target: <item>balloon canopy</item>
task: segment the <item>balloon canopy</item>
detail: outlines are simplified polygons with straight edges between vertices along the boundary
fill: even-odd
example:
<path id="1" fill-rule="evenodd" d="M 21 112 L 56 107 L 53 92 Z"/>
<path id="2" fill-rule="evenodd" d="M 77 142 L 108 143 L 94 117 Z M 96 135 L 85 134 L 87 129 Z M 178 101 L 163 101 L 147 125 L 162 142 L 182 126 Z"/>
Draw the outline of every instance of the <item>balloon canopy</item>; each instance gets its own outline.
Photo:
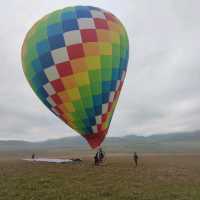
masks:
<path id="1" fill-rule="evenodd" d="M 86 6 L 76 6 L 74 7 L 68 7 L 51 13 L 44 17 L 35 24 L 28 33 L 24 41 L 22 51 L 22 59 L 23 69 L 27 79 L 35 93 L 48 108 L 69 126 L 83 136 L 88 142 L 93 149 L 100 146 L 108 131 L 111 120 L 125 77 L 128 62 L 129 48 L 128 37 L 125 29 L 121 22 L 111 13 L 96 7 Z"/>

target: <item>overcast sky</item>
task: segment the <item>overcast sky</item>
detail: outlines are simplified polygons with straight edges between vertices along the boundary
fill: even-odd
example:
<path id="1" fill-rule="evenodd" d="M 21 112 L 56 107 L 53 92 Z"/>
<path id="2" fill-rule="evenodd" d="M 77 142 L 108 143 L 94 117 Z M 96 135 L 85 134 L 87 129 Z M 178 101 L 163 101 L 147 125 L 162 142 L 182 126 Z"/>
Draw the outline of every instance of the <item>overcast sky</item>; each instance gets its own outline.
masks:
<path id="1" fill-rule="evenodd" d="M 69 128 L 48 110 L 40 101 L 33 92 L 28 84 L 22 71 L 21 60 L 20 56 L 22 43 L 26 33 L 37 20 L 48 13 L 60 8 L 72 5 L 91 5 L 100 7 L 110 11 L 121 19 L 127 30 L 130 40 L 130 57 L 127 76 L 125 82 L 111 125 L 109 132 L 109 136 L 120 136 L 130 134 L 147 135 L 157 133 L 162 133 L 180 131 L 190 131 L 200 129 L 200 42 L 200 0 L 194 0 L 103 0 L 95 1 L 81 0 L 83 1 L 73 0 L 69 1 L 65 0 L 50 1 L 48 0 L 7 0 L 1 2 L 0 15 L 0 84 L 0 139 L 8 139 L 41 140 L 76 135 L 74 131 Z"/>

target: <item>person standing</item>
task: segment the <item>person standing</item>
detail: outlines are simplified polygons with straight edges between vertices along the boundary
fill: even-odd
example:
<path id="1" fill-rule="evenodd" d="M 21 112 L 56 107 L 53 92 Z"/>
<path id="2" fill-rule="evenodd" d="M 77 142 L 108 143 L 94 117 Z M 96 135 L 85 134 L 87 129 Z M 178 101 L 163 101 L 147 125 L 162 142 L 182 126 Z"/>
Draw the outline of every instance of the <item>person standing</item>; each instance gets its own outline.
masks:
<path id="1" fill-rule="evenodd" d="M 139 156 L 138 158 L 137 152 L 134 152 L 133 159 L 135 163 L 136 168 L 138 166 L 138 162 Z"/>
<path id="2" fill-rule="evenodd" d="M 97 151 L 94 157 L 94 163 L 95 165 L 99 165 L 99 160 L 98 151 Z"/>
<path id="3" fill-rule="evenodd" d="M 31 156 L 34 161 L 35 158 L 35 153 L 33 153 L 32 156 Z"/>
<path id="4" fill-rule="evenodd" d="M 105 153 L 105 151 L 104 153 L 101 147 L 99 150 L 99 161 L 102 162 L 104 161 Z"/>

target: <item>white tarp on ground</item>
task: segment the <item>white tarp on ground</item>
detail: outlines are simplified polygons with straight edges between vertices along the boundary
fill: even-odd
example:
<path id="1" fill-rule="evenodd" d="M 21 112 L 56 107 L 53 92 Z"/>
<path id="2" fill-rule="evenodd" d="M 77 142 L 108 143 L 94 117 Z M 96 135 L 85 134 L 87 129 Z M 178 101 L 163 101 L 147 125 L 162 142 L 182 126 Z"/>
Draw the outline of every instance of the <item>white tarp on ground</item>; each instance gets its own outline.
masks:
<path id="1" fill-rule="evenodd" d="M 56 163 L 70 163 L 75 161 L 68 159 L 56 159 L 42 158 L 36 158 L 34 159 L 22 159 L 26 161 L 37 162 L 41 162 Z"/>

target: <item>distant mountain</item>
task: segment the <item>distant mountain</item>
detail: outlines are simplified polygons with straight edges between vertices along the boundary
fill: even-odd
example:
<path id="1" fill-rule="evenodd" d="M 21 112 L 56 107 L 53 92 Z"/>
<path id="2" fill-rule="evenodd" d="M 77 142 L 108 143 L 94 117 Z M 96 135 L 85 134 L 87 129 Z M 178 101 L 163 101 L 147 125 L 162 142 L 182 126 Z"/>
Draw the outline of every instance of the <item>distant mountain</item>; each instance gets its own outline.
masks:
<path id="1" fill-rule="evenodd" d="M 31 142 L 14 140 L 2 141 L 0 141 L 0 151 L 27 150 L 32 150 L 37 149 L 41 150 L 45 149 L 51 149 L 56 148 L 54 149 L 65 148 L 83 148 L 87 145 L 86 144 L 85 140 L 78 136 L 76 137 L 69 137 L 58 139 L 47 140 L 42 142 Z"/>
<path id="2" fill-rule="evenodd" d="M 175 152 L 196 152 L 200 153 L 200 131 L 192 131 L 194 132 L 189 132 L 173 133 L 152 135 L 147 137 L 134 135 L 129 135 L 122 137 L 107 137 L 103 145 L 104 148 L 109 151 L 120 152 L 131 152 L 136 151 L 154 153 L 152 152 L 158 153 L 158 152 L 162 153 Z M 0 141 L 0 151 L 11 151 L 28 150 L 32 150 L 65 149 L 89 149 L 89 148 L 85 140 L 78 136 L 76 137 L 68 137 L 59 139 L 49 140 L 42 142 L 37 142 L 15 141 Z"/>

